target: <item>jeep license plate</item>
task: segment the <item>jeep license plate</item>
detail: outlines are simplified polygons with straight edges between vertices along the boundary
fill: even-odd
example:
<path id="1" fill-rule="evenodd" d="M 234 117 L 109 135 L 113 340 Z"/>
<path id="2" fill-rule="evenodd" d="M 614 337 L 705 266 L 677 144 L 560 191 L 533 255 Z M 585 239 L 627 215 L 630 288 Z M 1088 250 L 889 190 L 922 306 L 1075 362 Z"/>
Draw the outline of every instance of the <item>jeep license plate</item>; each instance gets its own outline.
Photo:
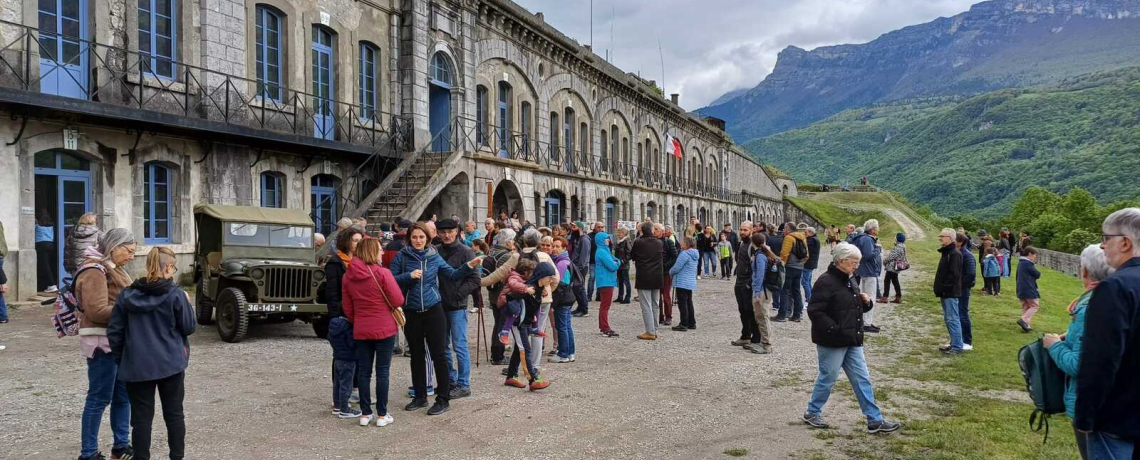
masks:
<path id="1" fill-rule="evenodd" d="M 269 313 L 322 313 L 327 312 L 327 306 L 323 304 L 262 303 L 251 303 L 247 305 L 247 312 Z"/>

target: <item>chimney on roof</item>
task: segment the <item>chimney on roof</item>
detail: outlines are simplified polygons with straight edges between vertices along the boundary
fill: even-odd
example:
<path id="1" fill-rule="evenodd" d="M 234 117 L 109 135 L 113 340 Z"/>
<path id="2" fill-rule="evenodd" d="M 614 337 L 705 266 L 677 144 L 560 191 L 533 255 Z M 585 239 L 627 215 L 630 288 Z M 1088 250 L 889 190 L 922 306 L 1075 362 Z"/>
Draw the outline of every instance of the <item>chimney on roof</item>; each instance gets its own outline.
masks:
<path id="1" fill-rule="evenodd" d="M 541 22 L 544 22 L 544 16 L 542 12 L 536 12 L 535 15 L 536 19 Z"/>
<path id="2" fill-rule="evenodd" d="M 587 45 L 583 45 L 587 52 L 588 52 L 592 53 L 592 46 L 588 44 Z"/>
<path id="3" fill-rule="evenodd" d="M 678 105 L 679 105 L 679 93 L 673 93 L 671 94 L 670 95 L 670 99 L 673 104 Z"/>

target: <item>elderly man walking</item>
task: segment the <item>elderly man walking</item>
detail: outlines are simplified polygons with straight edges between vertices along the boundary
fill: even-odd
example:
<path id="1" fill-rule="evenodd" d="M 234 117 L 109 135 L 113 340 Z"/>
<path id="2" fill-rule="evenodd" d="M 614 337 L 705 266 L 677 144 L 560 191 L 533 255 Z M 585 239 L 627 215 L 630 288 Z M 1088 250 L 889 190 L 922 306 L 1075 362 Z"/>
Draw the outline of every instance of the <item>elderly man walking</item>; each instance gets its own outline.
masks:
<path id="1" fill-rule="evenodd" d="M 663 264 L 663 245 L 659 239 L 654 236 L 654 224 L 648 222 L 640 224 L 640 237 L 634 242 L 632 258 L 636 266 L 636 277 L 635 288 L 637 290 L 646 332 L 637 337 L 643 340 L 654 340 L 658 337 L 656 333 L 661 291 L 664 279 Z"/>
<path id="2" fill-rule="evenodd" d="M 850 243 L 854 245 L 860 250 L 862 257 L 859 267 L 855 275 L 859 280 L 861 291 L 871 296 L 873 302 L 878 291 L 878 281 L 881 274 L 882 260 L 882 244 L 878 241 L 879 227 L 879 220 L 871 219 L 865 222 L 862 233 L 857 233 L 854 238 L 851 238 Z M 879 327 L 873 323 L 875 309 L 871 308 L 864 313 L 864 328 L 866 332 L 876 333 L 880 331 Z M 953 235 L 950 241 L 953 242 Z"/>
<path id="3" fill-rule="evenodd" d="M 1140 437 L 1140 363 L 1140 208 L 1121 209 L 1108 216 L 1102 225 L 1102 245 L 1107 263 L 1117 271 L 1099 284 L 1093 292 L 1086 315 L 1077 381 L 1074 428 L 1085 435 L 1089 459 L 1134 459 L 1135 444 Z"/>
<path id="4" fill-rule="evenodd" d="M 944 353 L 954 355 L 963 353 L 963 342 L 962 331 L 958 309 L 958 304 L 962 289 L 963 256 L 956 244 L 956 234 L 953 229 L 945 228 L 940 233 L 939 237 L 941 257 L 936 272 L 933 289 L 936 297 L 940 298 L 943 311 L 944 320 L 950 337 L 950 345 L 940 348 Z"/>

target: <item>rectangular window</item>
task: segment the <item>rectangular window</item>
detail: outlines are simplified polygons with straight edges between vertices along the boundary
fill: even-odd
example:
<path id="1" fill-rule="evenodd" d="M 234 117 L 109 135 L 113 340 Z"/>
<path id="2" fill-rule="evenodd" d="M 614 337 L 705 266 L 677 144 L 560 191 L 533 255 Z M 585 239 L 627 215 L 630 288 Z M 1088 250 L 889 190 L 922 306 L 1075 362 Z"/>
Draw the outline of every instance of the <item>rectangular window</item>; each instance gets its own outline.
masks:
<path id="1" fill-rule="evenodd" d="M 282 182 L 281 177 L 274 173 L 265 172 L 261 174 L 261 207 L 282 208 Z"/>
<path id="2" fill-rule="evenodd" d="M 256 75 L 258 83 L 258 94 L 263 98 L 277 101 L 281 101 L 281 50 L 282 16 L 265 6 L 258 6 L 256 10 L 256 37 L 255 44 L 256 66 Z"/>
<path id="3" fill-rule="evenodd" d="M 376 115 L 375 110 L 377 106 L 376 93 L 376 66 L 377 58 L 379 53 L 377 48 L 369 44 L 360 43 L 359 84 L 359 103 L 361 107 L 361 111 L 360 118 L 368 120 L 375 120 Z"/>
<path id="4" fill-rule="evenodd" d="M 177 38 L 175 17 L 176 5 L 176 0 L 138 0 L 138 19 L 140 64 L 143 72 L 170 79 L 174 78 L 176 54 L 176 42 Z"/>
<path id="5" fill-rule="evenodd" d="M 143 205 L 144 217 L 144 240 L 146 244 L 165 243 L 170 243 L 170 169 L 158 163 L 147 163 L 144 167 L 144 201 Z"/>

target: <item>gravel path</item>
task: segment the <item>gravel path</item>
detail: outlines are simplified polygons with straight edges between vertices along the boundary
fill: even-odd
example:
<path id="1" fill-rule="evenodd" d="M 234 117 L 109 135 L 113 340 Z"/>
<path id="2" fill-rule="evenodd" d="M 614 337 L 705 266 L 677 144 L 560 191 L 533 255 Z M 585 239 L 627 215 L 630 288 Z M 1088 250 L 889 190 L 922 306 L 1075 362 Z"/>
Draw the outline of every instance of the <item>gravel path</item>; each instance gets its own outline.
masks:
<path id="1" fill-rule="evenodd" d="M 901 226 L 903 230 L 911 239 L 920 240 L 924 240 L 926 237 L 925 232 L 922 227 L 916 224 L 908 215 L 896 209 L 890 208 L 883 208 L 882 211 L 897 222 Z"/>
<path id="2" fill-rule="evenodd" d="M 394 358 L 389 407 L 397 422 L 386 428 L 356 426 L 356 421 L 330 417 L 329 346 L 302 323 L 261 326 L 243 344 L 222 343 L 211 325 L 192 336 L 192 362 L 188 372 L 186 406 L 190 458 L 313 459 L 354 458 L 646 458 L 725 458 L 724 449 L 747 448 L 751 458 L 786 458 L 789 454 L 828 447 L 800 422 L 815 373 L 816 360 L 807 322 L 773 324 L 776 353 L 761 357 L 729 345 L 741 328 L 730 281 L 700 280 L 695 296 L 698 330 L 680 333 L 664 329 L 654 343 L 636 340 L 642 322 L 637 304 L 613 306 L 611 325 L 623 335 L 615 339 L 597 335 L 596 302 L 589 317 L 574 319 L 579 361 L 569 364 L 543 364 L 543 375 L 554 383 L 549 389 L 535 393 L 503 386 L 499 368 L 485 363 L 473 370 L 474 396 L 454 401 L 450 413 L 429 419 L 422 411 L 404 413 L 409 382 L 408 358 Z M 0 326 L 0 341 L 9 346 L 0 356 L 0 458 L 63 458 L 76 455 L 79 445 L 79 421 L 86 388 L 85 367 L 74 338 L 56 339 L 50 328 L 48 308 L 24 308 L 13 312 L 11 324 Z M 837 389 L 825 413 L 839 434 L 862 436 L 863 422 L 850 391 Z M 156 415 L 155 444 L 157 455 L 166 449 L 160 417 Z M 888 362 L 869 345 L 866 351 L 873 369 Z M 889 305 L 879 315 L 886 328 L 895 322 Z M 109 428 L 103 423 L 102 444 L 109 451 Z"/>

